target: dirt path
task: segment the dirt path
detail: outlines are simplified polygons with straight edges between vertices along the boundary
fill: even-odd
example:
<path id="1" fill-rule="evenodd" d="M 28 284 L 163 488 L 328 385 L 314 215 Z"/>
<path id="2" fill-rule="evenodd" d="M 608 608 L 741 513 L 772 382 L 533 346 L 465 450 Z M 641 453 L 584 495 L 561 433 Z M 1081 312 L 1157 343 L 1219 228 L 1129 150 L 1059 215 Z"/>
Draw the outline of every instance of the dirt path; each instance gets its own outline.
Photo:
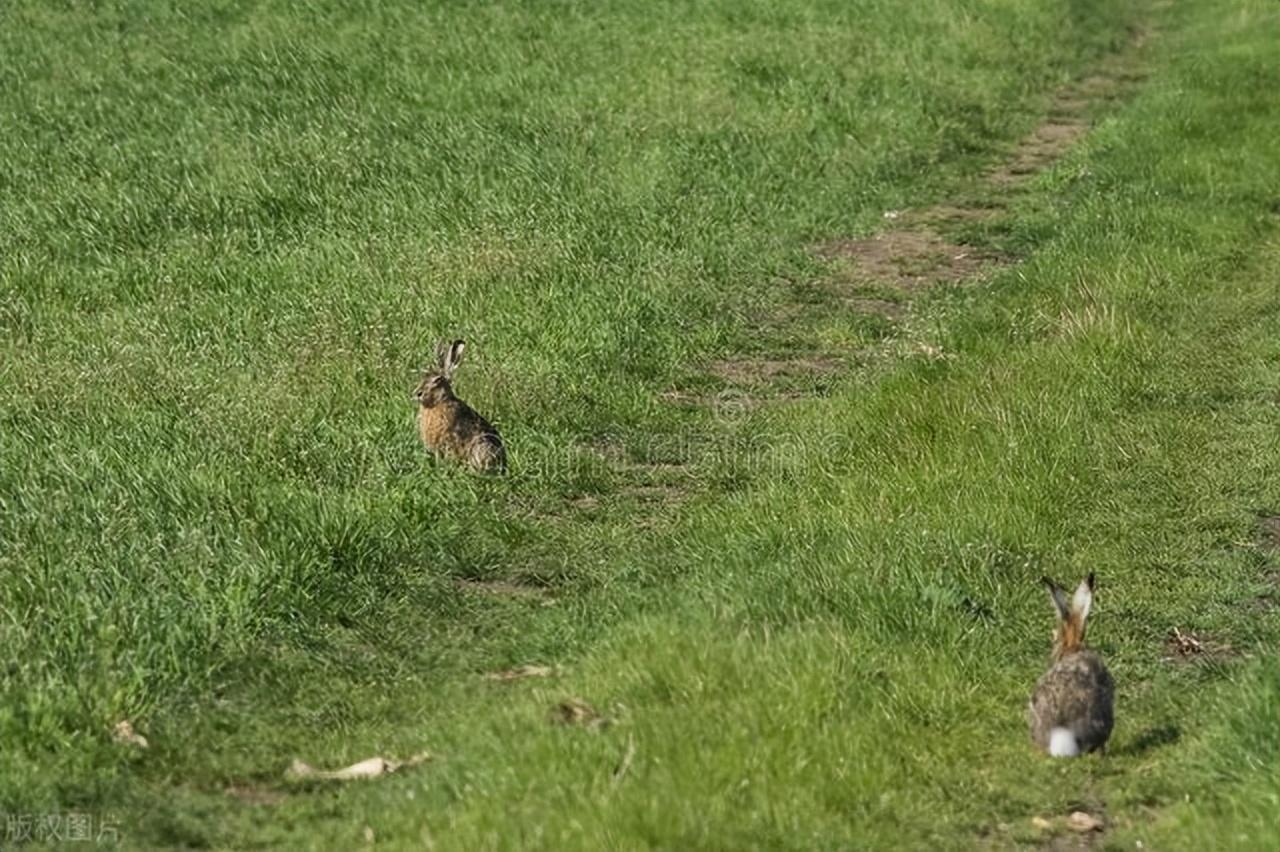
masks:
<path id="1" fill-rule="evenodd" d="M 913 210 L 885 212 L 888 229 L 865 237 L 833 237 L 814 246 L 811 251 L 827 265 L 827 273 L 820 281 L 807 285 L 806 299 L 811 303 L 815 294 L 823 310 L 849 311 L 876 318 L 897 330 L 909 317 L 913 298 L 938 284 L 957 285 L 980 281 L 1018 259 L 960 233 L 1004 216 L 1010 202 L 1038 175 L 1055 164 L 1088 133 L 1096 116 L 1113 102 L 1127 95 L 1146 78 L 1141 53 L 1149 33 L 1136 29 L 1122 50 L 1102 58 L 1088 74 L 1058 89 L 1049 100 L 1044 119 L 1001 159 L 984 172 L 965 195 Z M 705 372 L 722 389 L 710 394 L 668 389 L 662 396 L 665 402 L 716 407 L 727 391 L 739 402 L 738 411 L 751 411 L 763 404 L 819 396 L 824 385 L 838 375 L 857 352 L 786 351 L 725 358 L 708 365 Z M 760 324 L 778 331 L 795 325 L 799 303 L 763 319 Z M 904 351 L 938 357 L 928 346 L 907 344 Z"/>
<path id="2" fill-rule="evenodd" d="M 718 417 L 733 419 L 766 406 L 822 397 L 854 361 L 900 357 L 945 358 L 945 354 L 907 334 L 914 298 L 938 285 L 960 286 L 984 280 L 994 272 L 1017 262 L 1017 258 L 963 234 L 1005 216 L 1010 203 L 1035 176 L 1050 168 L 1089 132 L 1096 114 L 1145 79 L 1140 58 L 1146 32 L 1134 32 L 1123 50 L 1102 58 L 1088 74 L 1059 88 L 1049 99 L 1042 121 L 957 197 L 915 209 L 885 212 L 886 230 L 858 238 L 834 236 L 810 248 L 826 269 L 820 279 L 801 286 L 782 281 L 792 297 L 757 323 L 766 336 L 790 341 L 803 336 L 804 324 L 816 313 L 846 312 L 884 324 L 884 345 L 873 348 L 821 349 L 779 343 L 760 351 L 729 356 L 705 364 L 691 387 L 671 387 L 658 394 L 659 404 L 712 410 Z M 685 447 L 664 463 L 654 458 L 672 454 L 649 446 L 634 452 L 607 444 L 581 448 L 584 459 L 607 469 L 620 499 L 667 505 L 679 503 L 689 496 L 695 451 Z M 589 494 L 571 498 L 564 508 L 573 513 L 595 511 L 600 499 Z"/>

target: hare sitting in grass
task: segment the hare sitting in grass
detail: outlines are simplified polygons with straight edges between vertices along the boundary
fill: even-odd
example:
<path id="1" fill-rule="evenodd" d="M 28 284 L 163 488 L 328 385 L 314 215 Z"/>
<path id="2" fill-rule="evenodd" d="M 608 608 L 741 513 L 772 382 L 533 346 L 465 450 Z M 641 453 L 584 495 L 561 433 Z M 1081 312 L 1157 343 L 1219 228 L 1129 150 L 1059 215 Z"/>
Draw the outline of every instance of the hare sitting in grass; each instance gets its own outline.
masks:
<path id="1" fill-rule="evenodd" d="M 437 368 L 425 372 L 413 395 L 419 404 L 418 421 L 421 438 L 425 445 L 438 456 L 447 456 L 466 463 L 474 470 L 485 472 L 503 472 L 506 466 L 505 448 L 495 428 L 479 414 L 454 394 L 451 383 L 453 375 L 462 357 L 465 347 L 463 339 L 451 342 L 443 341 L 437 347 Z"/>
<path id="2" fill-rule="evenodd" d="M 1038 681 L 1029 704 L 1030 731 L 1034 743 L 1051 756 L 1064 757 L 1105 749 L 1113 724 L 1114 683 L 1101 657 L 1084 647 L 1085 626 L 1093 598 L 1094 576 L 1091 572 L 1068 600 L 1066 591 L 1048 578 L 1041 578 L 1048 589 L 1059 620 L 1055 631 L 1051 667 Z"/>

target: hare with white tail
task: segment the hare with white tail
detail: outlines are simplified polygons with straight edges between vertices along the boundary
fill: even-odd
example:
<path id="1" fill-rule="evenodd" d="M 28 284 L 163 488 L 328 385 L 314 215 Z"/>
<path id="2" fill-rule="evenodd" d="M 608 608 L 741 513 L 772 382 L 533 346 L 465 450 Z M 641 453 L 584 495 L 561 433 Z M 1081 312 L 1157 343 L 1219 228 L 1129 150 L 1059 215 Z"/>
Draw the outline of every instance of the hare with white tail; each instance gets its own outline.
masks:
<path id="1" fill-rule="evenodd" d="M 484 418 L 453 393 L 452 378 L 466 348 L 463 339 L 451 342 L 443 341 L 437 346 L 437 368 L 425 372 L 413 395 L 419 405 L 418 424 L 422 442 L 438 456 L 447 456 L 464 463 L 477 471 L 499 473 L 506 470 L 505 448 L 495 428 Z"/>
<path id="2" fill-rule="evenodd" d="M 1095 576 L 1091 572 L 1069 599 L 1065 590 L 1048 578 L 1042 578 L 1058 616 L 1058 624 L 1055 631 L 1051 666 L 1038 682 L 1029 704 L 1030 733 L 1035 744 L 1051 756 L 1068 757 L 1104 749 L 1113 727 L 1114 683 L 1101 657 L 1084 647 L 1085 625 L 1093 599 Z"/>

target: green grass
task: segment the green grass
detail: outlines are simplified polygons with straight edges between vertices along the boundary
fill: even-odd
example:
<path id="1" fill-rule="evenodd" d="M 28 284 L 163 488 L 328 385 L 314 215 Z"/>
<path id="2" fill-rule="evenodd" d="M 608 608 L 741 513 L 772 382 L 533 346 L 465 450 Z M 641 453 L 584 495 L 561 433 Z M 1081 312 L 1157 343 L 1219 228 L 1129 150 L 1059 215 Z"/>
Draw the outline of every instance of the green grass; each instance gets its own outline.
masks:
<path id="1" fill-rule="evenodd" d="M 0 16 L 0 676 L 0 813 L 84 812 L 115 820 L 125 846 L 351 847 L 366 835 L 398 848 L 959 848 L 1039 843 L 1032 816 L 1105 813 L 1104 844 L 1129 849 L 1277 848 L 1280 735 L 1276 556 L 1256 545 L 1258 516 L 1280 512 L 1280 158 L 1276 13 L 1262 0 L 1124 8 L 1098 0 L 618 3 L 294 5 L 7 4 Z M 822 304 L 793 305 L 804 284 L 833 273 L 808 247 L 884 228 L 883 212 L 981 190 L 977 175 L 1039 119 L 1051 91 L 1126 43 L 1135 25 L 1155 28 L 1140 55 L 1150 76 L 1065 159 L 1022 191 L 985 235 L 1022 259 L 984 284 L 931 290 L 899 329 Z M 1022 709 L 1047 654 L 1051 612 L 1037 576 L 1070 581 L 1093 569 L 1101 579 L 1091 637 L 1118 679 L 1117 728 L 1107 758 L 1052 763 L 1030 749 Z M 504 430 L 512 475 L 484 480 L 431 462 L 417 443 L 408 391 L 438 336 L 471 341 L 458 389 Z M 742 411 L 671 405 L 663 392 L 723 390 L 703 367 L 717 357 L 842 352 L 851 366 L 802 399 Z M 336 788 L 285 784 L 291 758 L 326 766 L 429 749 L 434 761 L 388 778 Z M 1213 663 L 1163 662 L 1165 634 L 1177 625 L 1233 649 Z M 600 732 L 549 725 L 550 707 L 579 695 L 615 720 Z M 556 679 L 494 684 L 480 673 L 532 661 L 560 666 Z M 109 729 L 127 717 L 152 740 L 145 752 L 112 744 Z M 529 584 L 542 594 L 501 597 L 458 585 L 461 579 Z M 268 805 L 226 795 L 229 785 L 283 796 Z"/>

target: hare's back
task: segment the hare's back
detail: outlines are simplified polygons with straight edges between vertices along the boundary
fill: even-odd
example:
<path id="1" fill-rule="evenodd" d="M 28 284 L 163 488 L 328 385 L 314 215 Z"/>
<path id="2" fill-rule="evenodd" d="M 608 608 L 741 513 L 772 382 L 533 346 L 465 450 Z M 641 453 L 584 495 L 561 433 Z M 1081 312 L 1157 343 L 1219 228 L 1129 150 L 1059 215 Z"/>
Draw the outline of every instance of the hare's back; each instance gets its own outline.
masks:
<path id="1" fill-rule="evenodd" d="M 1072 730 L 1084 751 L 1093 750 L 1106 742 L 1112 728 L 1114 683 L 1102 659 L 1092 651 L 1082 651 L 1067 656 L 1053 665 L 1037 684 L 1030 707 L 1033 735 L 1038 743 L 1046 744 L 1053 728 L 1064 728 Z"/>
<path id="2" fill-rule="evenodd" d="M 482 470 L 501 470 L 506 464 L 505 449 L 496 429 L 483 417 L 464 403 L 459 401 L 453 423 L 452 443 L 473 467 Z"/>
<path id="3" fill-rule="evenodd" d="M 497 439 L 497 431 L 487 420 L 464 402 L 458 401 L 454 408 L 451 426 L 454 440 L 461 446 L 468 446 L 478 439 L 489 437 Z"/>

